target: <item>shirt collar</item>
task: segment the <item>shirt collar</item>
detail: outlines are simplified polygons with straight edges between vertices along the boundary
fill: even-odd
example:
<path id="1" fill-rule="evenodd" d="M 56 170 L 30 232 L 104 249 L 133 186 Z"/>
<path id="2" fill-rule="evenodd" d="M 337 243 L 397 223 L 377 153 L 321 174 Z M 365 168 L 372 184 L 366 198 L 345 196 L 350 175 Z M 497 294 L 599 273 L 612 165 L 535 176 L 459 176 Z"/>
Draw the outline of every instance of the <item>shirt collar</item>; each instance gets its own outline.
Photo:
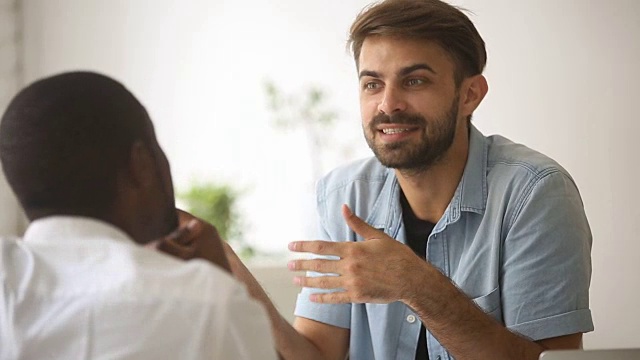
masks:
<path id="1" fill-rule="evenodd" d="M 23 238 L 25 242 L 37 244 L 38 243 L 47 243 L 78 240 L 87 240 L 93 238 L 109 239 L 127 243 L 134 245 L 134 240 L 122 230 L 111 224 L 94 218 L 75 216 L 51 216 L 39 219 L 32 222 L 27 229 Z"/>
<path id="2" fill-rule="evenodd" d="M 462 211 L 472 212 L 483 214 L 486 208 L 487 194 L 487 179 L 488 143 L 486 138 L 474 125 L 470 123 L 469 140 L 469 152 L 462 178 L 443 217 L 436 226 L 436 231 L 448 223 L 452 223 L 458 220 Z M 396 237 L 402 224 L 402 211 L 399 200 L 400 192 L 400 187 L 393 169 L 387 169 L 387 177 L 381 193 L 367 222 L 373 226 L 387 229 L 390 236 Z"/>
<path id="3" fill-rule="evenodd" d="M 486 137 L 472 124 L 470 124 L 469 147 L 468 156 L 462 178 L 450 204 L 451 218 L 452 222 L 458 219 L 461 211 L 475 212 L 479 214 L 483 214 L 486 208 L 487 194 L 487 173 L 488 151 L 488 143 Z"/>

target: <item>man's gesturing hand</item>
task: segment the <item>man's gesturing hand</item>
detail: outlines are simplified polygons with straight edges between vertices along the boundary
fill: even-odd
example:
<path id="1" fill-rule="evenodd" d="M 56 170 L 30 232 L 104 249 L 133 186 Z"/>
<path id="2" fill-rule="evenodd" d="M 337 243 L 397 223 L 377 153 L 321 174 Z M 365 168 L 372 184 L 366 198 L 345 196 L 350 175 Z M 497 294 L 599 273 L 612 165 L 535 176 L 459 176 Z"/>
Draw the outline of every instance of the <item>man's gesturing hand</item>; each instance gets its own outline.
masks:
<path id="1" fill-rule="evenodd" d="M 330 276 L 310 277 L 302 276 L 294 278 L 294 282 L 300 286 L 325 289 L 343 289 L 343 291 L 310 295 L 310 300 L 319 303 L 387 303 L 403 300 L 411 296 L 413 284 L 411 284 L 412 274 L 422 270 L 426 263 L 415 255 L 410 248 L 387 235 L 382 231 L 375 229 L 351 212 L 347 206 L 343 204 L 342 213 L 348 226 L 365 240 L 361 242 L 301 241 L 289 243 L 290 251 L 339 256 L 339 260 L 316 259 L 308 260 L 294 260 L 288 263 L 289 269 L 295 271 L 310 271 L 324 273 L 334 273 L 339 276 Z"/>

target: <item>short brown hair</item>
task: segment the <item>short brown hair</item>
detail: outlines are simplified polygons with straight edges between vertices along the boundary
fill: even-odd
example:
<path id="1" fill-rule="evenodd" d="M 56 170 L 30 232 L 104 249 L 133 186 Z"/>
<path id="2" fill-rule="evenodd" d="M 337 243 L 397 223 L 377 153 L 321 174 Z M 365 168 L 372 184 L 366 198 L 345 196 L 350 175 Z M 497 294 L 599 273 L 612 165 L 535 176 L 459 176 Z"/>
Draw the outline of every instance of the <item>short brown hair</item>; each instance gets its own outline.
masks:
<path id="1" fill-rule="evenodd" d="M 367 7 L 359 14 L 351 27 L 348 44 L 351 48 L 357 65 L 359 60 L 361 48 L 366 37 L 375 35 L 435 41 L 450 55 L 456 64 L 455 79 L 457 86 L 466 77 L 481 74 L 485 66 L 487 58 L 484 41 L 469 18 L 458 8 L 439 0 L 384 0 Z"/>

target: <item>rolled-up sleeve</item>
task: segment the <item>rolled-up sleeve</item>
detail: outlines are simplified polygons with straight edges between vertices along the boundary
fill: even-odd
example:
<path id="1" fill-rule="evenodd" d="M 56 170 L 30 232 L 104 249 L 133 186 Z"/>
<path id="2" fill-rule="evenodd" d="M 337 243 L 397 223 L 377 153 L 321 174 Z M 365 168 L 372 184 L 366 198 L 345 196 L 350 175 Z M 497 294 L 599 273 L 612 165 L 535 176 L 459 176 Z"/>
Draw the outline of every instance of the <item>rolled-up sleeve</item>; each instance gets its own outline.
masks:
<path id="1" fill-rule="evenodd" d="M 565 335 L 593 331 L 593 325 L 589 304 L 589 289 L 591 274 L 591 250 L 592 238 L 579 193 L 572 179 L 560 171 L 553 171 L 532 181 L 523 193 L 509 222 L 510 226 L 504 242 L 501 278 L 503 321 L 508 328 L 533 340 L 538 340 Z"/>

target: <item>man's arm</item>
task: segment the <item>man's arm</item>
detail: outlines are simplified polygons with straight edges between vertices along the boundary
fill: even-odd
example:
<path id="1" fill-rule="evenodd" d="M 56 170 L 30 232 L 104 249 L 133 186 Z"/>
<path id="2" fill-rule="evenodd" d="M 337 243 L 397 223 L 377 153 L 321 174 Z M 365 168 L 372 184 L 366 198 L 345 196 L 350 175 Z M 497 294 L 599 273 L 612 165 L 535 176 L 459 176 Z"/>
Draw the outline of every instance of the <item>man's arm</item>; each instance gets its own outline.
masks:
<path id="1" fill-rule="evenodd" d="M 510 331 L 479 308 L 445 276 L 428 264 L 423 262 L 428 268 L 421 272 L 421 282 L 430 286 L 416 286 L 417 291 L 408 298 L 401 300 L 414 309 L 432 333 L 445 348 L 456 358 L 501 359 L 537 359 L 542 351 L 549 349 L 563 349 L 580 348 L 582 337 L 581 333 L 542 340 L 534 342 Z"/>
<path id="2" fill-rule="evenodd" d="M 335 359 L 344 360 L 347 354 L 349 343 L 349 330 L 301 317 L 297 317 L 294 321 L 294 327 L 296 331 L 314 345 L 323 355 L 323 359 Z"/>
<path id="3" fill-rule="evenodd" d="M 226 270 L 231 271 L 236 278 L 245 284 L 250 295 L 264 306 L 268 314 L 272 331 L 276 342 L 275 346 L 281 358 L 286 360 L 293 359 L 344 360 L 348 349 L 349 330 L 303 318 L 296 318 L 295 329 L 282 317 L 260 284 L 250 272 L 227 243 L 221 240 L 214 226 L 184 211 L 178 210 L 180 222 L 180 227 L 170 234 L 150 245 L 161 251 L 184 260 L 198 258 L 206 260 Z M 243 316 L 237 312 L 235 316 Z"/>
<path id="4" fill-rule="evenodd" d="M 282 359 L 297 359 L 344 360 L 348 349 L 349 330 L 302 318 L 296 318 L 295 329 L 282 317 L 261 286 L 227 243 L 221 240 L 215 228 L 210 224 L 184 211 L 178 210 L 180 225 L 175 231 L 150 245 L 158 250 L 179 258 L 185 260 L 200 258 L 220 267 L 227 271 L 231 271 L 236 278 L 245 284 L 250 295 L 264 306 L 268 314 L 272 331 L 276 342 L 276 349 Z M 252 316 L 245 316 L 252 311 L 239 309 L 232 314 L 238 319 L 228 319 L 235 324 L 231 327 L 238 328 Z M 233 344 L 241 338 L 229 333 L 229 351 L 234 350 Z M 224 358 L 237 358 L 237 356 L 224 356 Z"/>
<path id="5" fill-rule="evenodd" d="M 290 244 L 290 249 L 295 251 L 338 256 L 341 260 L 295 260 L 290 264 L 290 269 L 341 274 L 333 277 L 296 277 L 299 285 L 312 288 L 332 289 L 341 288 L 345 291 L 311 295 L 311 301 L 322 303 L 388 303 L 400 300 L 412 308 L 442 345 L 456 358 L 529 359 L 537 359 L 545 347 L 577 347 L 579 334 L 536 343 L 510 331 L 481 310 L 440 271 L 414 254 L 411 249 L 391 238 L 383 232 L 371 227 L 344 207 L 343 214 L 349 227 L 366 240 L 362 242 L 344 242 L 340 243 L 321 241 L 297 242 Z"/>
<path id="6" fill-rule="evenodd" d="M 233 275 L 246 285 L 250 295 L 264 305 L 271 321 L 272 330 L 276 343 L 276 348 L 281 358 L 287 360 L 299 359 L 320 360 L 344 360 L 348 351 L 349 335 L 349 330 L 300 317 L 296 319 L 293 327 L 281 315 L 260 284 L 242 262 L 228 244 L 224 243 L 225 250 Z"/>
<path id="7" fill-rule="evenodd" d="M 551 349 L 555 350 L 578 349 L 582 349 L 582 332 L 574 334 L 556 337 L 535 341 L 546 350 L 550 350 Z"/>
<path id="8" fill-rule="evenodd" d="M 237 286 L 237 291 L 229 297 L 223 314 L 215 314 L 220 316 L 210 316 L 211 329 L 222 329 L 218 332 L 220 338 L 215 340 L 218 345 L 215 349 L 216 354 L 215 359 L 237 359 L 249 360 L 258 359 L 262 360 L 271 359 L 276 360 L 277 356 L 273 341 L 270 324 L 263 307 L 254 300 L 250 298 L 241 286 Z M 253 334 L 249 338 L 247 334 Z"/>

